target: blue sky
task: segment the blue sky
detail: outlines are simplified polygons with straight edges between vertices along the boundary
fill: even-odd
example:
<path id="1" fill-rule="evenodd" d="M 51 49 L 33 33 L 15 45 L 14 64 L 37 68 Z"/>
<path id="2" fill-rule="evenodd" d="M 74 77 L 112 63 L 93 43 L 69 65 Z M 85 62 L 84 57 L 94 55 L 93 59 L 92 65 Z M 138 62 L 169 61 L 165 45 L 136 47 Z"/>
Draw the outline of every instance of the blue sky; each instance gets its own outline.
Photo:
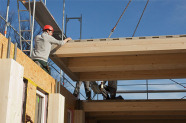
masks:
<path id="1" fill-rule="evenodd" d="M 111 30 L 114 26 L 127 4 L 129 0 L 66 0 L 66 7 L 65 12 L 68 17 L 79 17 L 82 13 L 83 19 L 83 26 L 82 37 L 83 39 L 96 38 L 107 38 L 109 35 Z M 186 9 L 186 0 L 150 0 L 135 36 L 145 36 L 166 35 L 170 35 L 185 34 L 186 27 L 185 23 L 186 19 L 185 13 Z M 132 0 L 127 10 L 122 18 L 119 23 L 115 31 L 111 37 L 131 37 L 133 33 L 141 14 L 146 3 L 146 0 Z M 61 26 L 62 18 L 62 7 L 63 3 L 62 0 L 47 0 L 47 6 L 57 21 Z M 79 38 L 79 23 L 77 20 L 73 20 L 68 23 L 67 35 L 75 39 Z"/>
<path id="2" fill-rule="evenodd" d="M 65 16 L 72 17 L 78 17 L 83 16 L 82 27 L 82 39 L 101 38 L 108 38 L 111 30 L 115 25 L 117 21 L 127 4 L 129 0 L 66 0 L 65 9 Z M 173 35 L 186 34 L 186 13 L 186 0 L 150 0 L 146 10 L 139 26 L 135 36 L 150 36 L 169 35 Z M 126 37 L 131 37 L 147 1 L 148 0 L 132 0 L 128 8 L 119 23 L 111 37 L 111 38 Z M 62 20 L 63 0 L 47 0 L 47 6 L 49 10 L 56 20 L 60 27 L 62 27 Z M 76 20 L 69 20 L 67 28 L 67 35 L 73 39 L 79 39 L 80 30 L 80 22 Z M 179 99 L 186 95 L 186 93 L 182 94 L 170 93 L 172 94 L 149 94 L 150 98 L 177 98 Z M 185 89 L 178 85 L 172 86 L 152 86 L 148 88 L 156 90 L 159 89 L 165 90 L 168 89 Z M 134 99 L 141 98 L 146 98 L 146 94 L 129 94 L 124 94 L 123 97 L 127 99 L 134 98 Z M 146 86 L 139 86 L 136 88 L 128 86 L 124 87 L 118 87 L 118 90 L 122 90 L 145 89 Z M 10 0 L 10 11 L 17 12 L 17 4 L 16 0 Z M 142 83 L 146 83 L 145 79 L 140 81 L 119 81 L 120 86 L 122 84 Z M 0 0 L 0 11 L 6 11 L 7 0 Z M 163 83 L 171 83 L 170 80 L 152 80 L 148 82 Z M 82 92 L 84 92 L 83 85 L 82 87 Z M 178 80 L 183 82 L 186 80 Z"/>
<path id="3" fill-rule="evenodd" d="M 114 26 L 127 4 L 129 0 L 66 0 L 65 9 L 65 14 L 69 17 L 78 17 L 82 14 L 83 18 L 82 27 L 82 39 L 99 38 L 108 38 L 111 30 Z M 150 0 L 146 10 L 139 26 L 135 36 L 149 36 L 168 35 L 172 35 L 185 34 L 186 27 L 185 20 L 186 22 L 186 17 L 185 13 L 186 9 L 186 0 Z M 111 38 L 126 37 L 131 37 L 133 33 L 142 12 L 147 0 L 132 0 L 128 8 L 119 23 Z M 47 6 L 49 10 L 52 14 L 56 20 L 60 27 L 62 27 L 62 14 L 63 0 L 47 0 Z M 69 20 L 67 28 L 67 35 L 73 39 L 79 39 L 80 30 L 80 22 L 77 20 Z M 15 11 L 17 6 L 16 4 L 16 0 L 11 0 L 10 10 Z M 7 0 L 1 0 L 0 11 L 5 11 L 6 4 Z"/>

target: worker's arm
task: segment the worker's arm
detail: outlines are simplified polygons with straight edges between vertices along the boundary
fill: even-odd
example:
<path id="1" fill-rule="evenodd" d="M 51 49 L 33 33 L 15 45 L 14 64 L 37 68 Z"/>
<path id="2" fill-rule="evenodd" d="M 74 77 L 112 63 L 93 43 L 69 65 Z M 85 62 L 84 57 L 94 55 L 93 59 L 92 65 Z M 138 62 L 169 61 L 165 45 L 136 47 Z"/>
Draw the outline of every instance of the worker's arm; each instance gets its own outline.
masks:
<path id="1" fill-rule="evenodd" d="M 50 42 L 52 44 L 63 45 L 70 40 L 73 40 L 70 38 L 66 38 L 66 39 L 62 41 L 63 40 L 58 40 L 51 36 L 45 33 L 43 33 L 42 36 L 44 40 Z"/>

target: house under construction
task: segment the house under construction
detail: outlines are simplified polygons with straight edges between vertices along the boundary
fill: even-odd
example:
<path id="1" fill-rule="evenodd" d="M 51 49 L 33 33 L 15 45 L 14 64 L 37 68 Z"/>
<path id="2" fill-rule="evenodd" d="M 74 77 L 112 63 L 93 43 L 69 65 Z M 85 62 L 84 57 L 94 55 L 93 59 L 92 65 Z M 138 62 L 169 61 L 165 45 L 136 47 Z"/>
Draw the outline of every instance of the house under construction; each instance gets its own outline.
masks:
<path id="1" fill-rule="evenodd" d="M 120 123 L 182 123 L 186 123 L 186 99 L 174 99 L 122 100 L 79 100 L 60 83 L 47 73 L 25 54 L 25 52 L 32 52 L 32 46 L 28 49 L 20 49 L 1 33 L 0 36 L 0 100 L 0 123 L 16 123 L 25 122 L 44 123 L 111 123 L 115 122 Z M 53 45 L 50 57 L 54 63 L 58 66 L 74 81 L 91 81 L 124 80 L 166 79 L 173 79 L 186 78 L 186 35 L 170 35 L 168 36 L 131 37 L 125 38 L 86 39 L 68 41 L 63 47 L 60 47 Z M 54 36 L 57 40 L 62 38 L 62 31 L 57 24 L 43 2 L 42 1 L 18 0 L 30 13 L 30 14 L 35 16 L 31 19 L 36 19 L 40 26 L 43 26 L 49 23 L 55 28 Z M 164 90 L 160 91 L 152 90 L 148 90 L 144 92 L 136 91 L 130 93 L 161 93 L 186 92 L 184 88 L 183 90 Z M 31 39 L 28 40 L 20 35 L 21 44 L 24 42 L 32 42 L 33 36 L 31 32 Z M 120 93 L 129 93 L 126 91 L 120 91 Z M 48 17 L 47 22 L 43 17 Z M 26 30 L 32 32 L 34 29 Z M 21 30 L 21 20 L 19 20 Z M 19 12 L 24 11 L 19 9 Z"/>

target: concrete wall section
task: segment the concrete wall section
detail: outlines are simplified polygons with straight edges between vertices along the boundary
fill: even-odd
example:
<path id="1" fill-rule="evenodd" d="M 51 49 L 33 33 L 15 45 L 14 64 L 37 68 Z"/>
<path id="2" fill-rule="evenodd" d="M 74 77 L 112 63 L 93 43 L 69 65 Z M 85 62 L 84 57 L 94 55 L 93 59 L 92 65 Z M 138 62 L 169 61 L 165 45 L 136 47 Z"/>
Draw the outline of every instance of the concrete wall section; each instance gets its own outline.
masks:
<path id="1" fill-rule="evenodd" d="M 65 102 L 65 97 L 64 97 L 60 94 L 50 94 L 49 97 L 48 113 L 48 123 L 64 123 L 64 118 Z"/>
<path id="2" fill-rule="evenodd" d="M 11 59 L 0 59 L 0 94 L 1 92 L 0 99 L 0 123 L 21 123 L 21 121 L 22 113 L 21 115 L 22 110 L 22 106 L 23 88 L 23 76 L 24 68 L 19 64 L 13 60 Z"/>

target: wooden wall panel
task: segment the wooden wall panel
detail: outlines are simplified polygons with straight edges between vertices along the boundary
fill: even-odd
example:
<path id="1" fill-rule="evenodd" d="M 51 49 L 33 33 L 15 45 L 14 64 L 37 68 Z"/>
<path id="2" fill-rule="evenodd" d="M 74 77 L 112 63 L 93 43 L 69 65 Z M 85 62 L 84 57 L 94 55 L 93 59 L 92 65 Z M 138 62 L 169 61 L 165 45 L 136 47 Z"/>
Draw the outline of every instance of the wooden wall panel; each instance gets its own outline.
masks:
<path id="1" fill-rule="evenodd" d="M 83 102 L 83 108 L 85 112 L 89 112 L 104 111 L 138 111 L 186 111 L 186 100 L 152 100 L 149 100 L 145 101 L 106 101 L 88 102 Z"/>

